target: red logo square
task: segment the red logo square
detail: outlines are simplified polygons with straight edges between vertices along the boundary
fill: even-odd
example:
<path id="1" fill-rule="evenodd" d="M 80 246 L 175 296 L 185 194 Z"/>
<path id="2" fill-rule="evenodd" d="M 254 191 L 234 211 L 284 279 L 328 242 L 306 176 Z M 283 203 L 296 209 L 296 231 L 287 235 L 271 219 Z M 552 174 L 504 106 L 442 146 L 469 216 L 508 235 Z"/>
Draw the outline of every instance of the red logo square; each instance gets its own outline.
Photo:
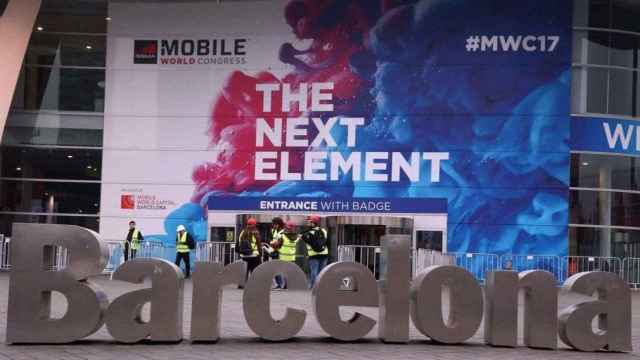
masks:
<path id="1" fill-rule="evenodd" d="M 134 195 L 122 195 L 121 198 L 121 209 L 135 209 L 135 199 Z"/>

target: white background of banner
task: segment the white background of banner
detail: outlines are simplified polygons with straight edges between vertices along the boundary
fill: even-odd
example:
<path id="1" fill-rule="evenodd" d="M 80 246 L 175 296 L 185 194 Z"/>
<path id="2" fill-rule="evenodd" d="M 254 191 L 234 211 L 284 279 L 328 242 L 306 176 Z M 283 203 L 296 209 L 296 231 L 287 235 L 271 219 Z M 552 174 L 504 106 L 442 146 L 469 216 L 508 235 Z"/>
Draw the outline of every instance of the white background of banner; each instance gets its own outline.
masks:
<path id="1" fill-rule="evenodd" d="M 290 28 L 285 22 L 284 7 L 287 1 L 270 1 L 218 3 L 214 2 L 148 3 L 110 2 L 109 15 L 112 19 L 109 25 L 107 47 L 106 95 L 102 176 L 100 233 L 106 239 L 122 239 L 126 233 L 128 220 L 135 219 L 144 234 L 164 234 L 163 220 L 175 208 L 189 201 L 194 189 L 191 176 L 194 166 L 215 159 L 215 152 L 208 149 L 209 140 L 206 134 L 213 104 L 231 70 L 241 70 L 251 74 L 267 69 L 279 77 L 291 70 L 277 59 L 279 48 L 285 42 L 291 42 L 301 49 L 304 45 L 296 43 Z M 247 38 L 245 65 L 221 65 L 165 66 L 133 63 L 134 40 L 158 40 L 163 39 L 194 39 Z M 120 199 L 125 194 L 157 196 L 161 200 L 174 202 L 176 206 L 170 206 L 165 210 L 124 210 L 120 208 Z M 138 192 L 122 191 L 135 188 Z"/>

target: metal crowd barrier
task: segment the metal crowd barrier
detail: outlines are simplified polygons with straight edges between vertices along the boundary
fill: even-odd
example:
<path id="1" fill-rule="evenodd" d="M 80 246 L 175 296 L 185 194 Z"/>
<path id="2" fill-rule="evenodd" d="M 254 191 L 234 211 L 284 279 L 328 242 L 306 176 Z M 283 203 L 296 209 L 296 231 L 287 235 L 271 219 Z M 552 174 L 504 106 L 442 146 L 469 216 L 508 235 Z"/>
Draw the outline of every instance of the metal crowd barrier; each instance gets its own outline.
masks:
<path id="1" fill-rule="evenodd" d="M 196 261 L 211 262 L 218 262 L 226 265 L 234 262 L 240 258 L 235 251 L 235 243 L 231 242 L 202 242 L 197 244 L 195 251 Z"/>
<path id="2" fill-rule="evenodd" d="M 500 256 L 494 254 L 472 253 L 445 253 L 424 249 L 417 249 L 410 254 L 414 277 L 429 266 L 438 265 L 455 265 L 464 268 L 471 273 L 480 281 L 485 281 L 487 272 L 501 269 L 518 271 L 535 270 L 545 270 L 551 272 L 560 283 L 573 274 L 586 271 L 604 271 L 617 274 L 633 288 L 640 288 L 640 258 L 628 258 L 575 256 L 562 257 L 542 255 L 516 255 L 508 254 Z M 380 246 L 340 245 L 338 249 L 338 261 L 351 261 L 359 263 L 370 269 L 377 279 L 385 265 Z M 239 259 L 232 242 L 203 242 L 196 245 L 195 254 L 195 261 L 220 262 L 226 265 Z M 69 258 L 67 249 L 53 246 L 45 249 L 45 268 L 52 270 L 62 270 L 68 263 Z M 174 251 L 160 242 L 142 241 L 135 257 L 147 258 L 151 257 L 164 258 Z M 124 262 L 124 241 L 107 241 L 110 257 L 103 273 L 110 274 Z M 0 237 L 0 271 L 7 271 L 11 269 L 10 238 Z"/>
<path id="3" fill-rule="evenodd" d="M 411 254 L 412 258 L 413 272 L 414 276 L 418 274 L 427 267 L 434 265 L 456 265 L 464 268 L 472 273 L 479 281 L 484 281 L 487 272 L 500 269 L 499 256 L 492 254 L 462 253 L 449 253 L 445 254 L 435 251 L 423 249 L 419 249 Z M 342 245 L 338 247 L 338 261 L 350 261 L 359 263 L 369 268 L 378 280 L 379 279 L 381 267 L 385 266 L 384 260 L 381 255 L 381 248 L 377 246 L 347 245 Z"/>
<path id="4" fill-rule="evenodd" d="M 103 271 L 104 274 L 111 274 L 120 265 L 124 262 L 124 250 L 122 241 L 107 241 L 107 245 L 109 249 L 109 255 L 110 253 L 109 259 L 105 268 Z"/>
<path id="5" fill-rule="evenodd" d="M 349 261 L 359 263 L 370 269 L 376 278 L 377 280 L 379 277 L 381 262 L 381 248 L 378 246 L 350 245 L 340 245 L 338 248 L 338 261 Z"/>
<path id="6" fill-rule="evenodd" d="M 51 271 L 58 271 L 64 269 L 68 264 L 69 258 L 69 254 L 67 249 L 62 247 L 56 246 L 45 246 L 45 255 L 44 259 L 45 263 L 45 268 Z"/>
<path id="7" fill-rule="evenodd" d="M 455 256 L 437 251 L 425 249 L 418 249 L 414 252 L 413 263 L 413 271 L 414 277 L 425 269 L 431 266 L 438 265 L 456 265 Z"/>
<path id="8" fill-rule="evenodd" d="M 512 270 L 518 272 L 532 270 L 544 270 L 553 274 L 559 283 L 564 280 L 564 275 L 562 263 L 560 257 L 551 255 L 521 255 L 505 254 L 500 257 L 501 268 L 504 270 Z"/>
<path id="9" fill-rule="evenodd" d="M 577 273 L 588 271 L 598 271 L 609 272 L 617 274 L 621 277 L 624 277 L 623 264 L 619 258 L 615 257 L 599 257 L 577 256 L 568 256 L 563 258 L 564 268 L 564 279 L 565 279 Z"/>
<path id="10" fill-rule="evenodd" d="M 448 253 L 448 255 L 453 256 L 455 260 L 455 265 L 464 268 L 475 276 L 478 281 L 484 282 L 486 278 L 486 274 L 491 271 L 495 271 L 500 269 L 499 255 L 483 253 Z"/>
<path id="11" fill-rule="evenodd" d="M 152 241 L 144 241 L 140 243 L 140 246 L 136 253 L 135 257 L 146 258 L 164 258 L 164 252 L 165 248 L 162 242 Z"/>
<path id="12" fill-rule="evenodd" d="M 163 243 L 155 241 L 141 241 L 139 248 L 135 253 L 129 246 L 129 250 L 128 259 L 137 258 L 164 258 L 165 247 L 164 247 Z M 109 251 L 110 256 L 107 264 L 103 272 L 105 274 L 111 274 L 119 266 L 124 262 L 125 257 L 124 255 L 125 249 L 123 241 L 106 241 Z"/>
<path id="13" fill-rule="evenodd" d="M 0 250 L 0 271 L 7 271 L 11 269 L 10 260 L 10 238 L 9 238 L 2 236 L 2 240 Z"/>
<path id="14" fill-rule="evenodd" d="M 633 288 L 640 288 L 640 258 L 625 258 L 623 261 L 623 279 Z"/>

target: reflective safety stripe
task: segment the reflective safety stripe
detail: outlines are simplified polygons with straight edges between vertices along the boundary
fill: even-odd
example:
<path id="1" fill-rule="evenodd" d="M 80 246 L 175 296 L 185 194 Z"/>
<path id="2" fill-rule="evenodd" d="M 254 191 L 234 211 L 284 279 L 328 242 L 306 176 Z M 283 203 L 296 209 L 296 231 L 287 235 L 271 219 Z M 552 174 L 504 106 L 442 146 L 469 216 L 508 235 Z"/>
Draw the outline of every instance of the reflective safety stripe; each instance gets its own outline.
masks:
<path id="1" fill-rule="evenodd" d="M 272 230 L 272 240 L 276 240 L 284 233 L 284 229 L 279 230 L 273 229 Z"/>
<path id="2" fill-rule="evenodd" d="M 134 250 L 138 250 L 140 245 L 139 237 L 139 233 L 140 233 L 138 229 L 134 229 L 134 230 L 131 237 L 131 249 Z"/>
<path id="3" fill-rule="evenodd" d="M 277 229 L 272 229 L 272 241 L 279 241 L 282 237 L 284 233 L 284 229 L 276 230 Z M 280 249 L 276 249 L 274 248 L 275 253 L 280 253 Z"/>
<path id="4" fill-rule="evenodd" d="M 296 260 L 296 240 L 291 240 L 287 234 L 282 234 L 282 239 L 283 241 L 282 246 L 279 251 L 280 257 L 279 259 L 283 261 L 288 261 L 292 262 Z"/>
<path id="5" fill-rule="evenodd" d="M 176 237 L 177 242 L 176 249 L 177 252 L 182 253 L 190 252 L 190 250 L 188 246 L 187 237 L 187 232 L 185 231 L 180 237 L 179 233 Z"/>
<path id="6" fill-rule="evenodd" d="M 325 246 L 323 251 L 319 252 L 315 252 L 309 244 L 307 244 L 307 252 L 309 257 L 321 255 L 327 255 L 329 254 L 328 250 L 328 246 Z M 316 231 L 320 230 L 324 233 L 328 245 L 328 241 L 327 230 L 323 228 L 318 227 L 311 230 L 312 231 Z"/>

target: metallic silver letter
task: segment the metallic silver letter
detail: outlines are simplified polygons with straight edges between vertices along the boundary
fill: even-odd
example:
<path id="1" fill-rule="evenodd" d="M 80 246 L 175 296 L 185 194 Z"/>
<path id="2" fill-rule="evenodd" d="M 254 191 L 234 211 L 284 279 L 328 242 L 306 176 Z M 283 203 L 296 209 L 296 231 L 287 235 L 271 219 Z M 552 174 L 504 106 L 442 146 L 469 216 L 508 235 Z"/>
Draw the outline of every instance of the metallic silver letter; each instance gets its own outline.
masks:
<path id="1" fill-rule="evenodd" d="M 270 312 L 270 298 L 272 279 L 279 274 L 285 277 L 288 290 L 305 290 L 307 286 L 305 274 L 297 264 L 276 260 L 267 262 L 256 268 L 246 284 L 243 296 L 243 310 L 248 325 L 257 335 L 266 340 L 277 341 L 285 340 L 295 336 L 303 327 L 306 316 L 306 312 L 302 310 L 287 308 L 284 318 L 280 320 L 273 319 Z"/>
<path id="2" fill-rule="evenodd" d="M 342 321 L 340 314 L 340 306 L 378 306 L 378 290 L 375 278 L 369 269 L 361 264 L 350 262 L 332 263 L 320 273 L 317 282 L 313 289 L 313 301 L 316 317 L 322 329 L 335 339 L 346 341 L 354 341 L 368 334 L 375 325 L 376 321 L 362 314 L 357 312 L 347 321 Z M 354 283 L 353 291 L 339 290 L 344 277 L 350 277 Z"/>
<path id="3" fill-rule="evenodd" d="M 411 288 L 411 317 L 417 329 L 423 334 L 438 342 L 451 344 L 463 342 L 474 335 L 482 321 L 483 305 L 482 291 L 472 274 L 461 267 L 448 266 L 430 266 L 413 281 Z M 448 287 L 450 298 L 448 321 L 445 323 L 442 316 L 442 287 Z"/>
<path id="4" fill-rule="evenodd" d="M 518 292 L 521 287 L 524 291 L 524 342 L 527 347 L 553 349 L 557 348 L 557 290 L 554 276 L 550 272 L 537 270 L 518 273 L 507 271 L 498 271 L 488 273 L 485 292 L 486 296 L 485 305 L 485 342 L 491 345 L 517 347 Z"/>
<path id="5" fill-rule="evenodd" d="M 379 337 L 382 341 L 392 343 L 407 343 L 409 340 L 409 310 L 410 304 L 409 293 L 411 277 L 411 272 L 409 254 L 410 249 L 411 237 L 407 235 L 386 235 L 381 240 L 383 251 L 383 256 L 386 260 L 386 267 L 382 268 L 380 285 L 379 328 Z"/>
<path id="6" fill-rule="evenodd" d="M 232 284 L 241 284 L 244 282 L 246 270 L 246 262 L 238 261 L 225 267 L 223 264 L 207 262 L 196 262 L 195 271 L 193 277 L 193 296 L 191 320 L 191 341 L 217 341 L 220 336 L 220 321 L 222 301 L 221 300 L 224 286 Z"/>
<path id="7" fill-rule="evenodd" d="M 7 343 L 68 343 L 85 337 L 93 333 L 103 325 L 103 313 L 108 304 L 107 296 L 95 285 L 85 280 L 89 277 L 100 274 L 108 261 L 109 253 L 108 249 L 95 232 L 76 226 L 44 224 L 14 224 L 11 244 L 12 270 L 10 279 L 7 321 Z M 53 246 L 65 247 L 69 255 L 69 264 L 61 271 L 51 271 L 50 252 Z M 67 311 L 61 319 L 50 318 L 52 291 L 60 292 L 66 297 L 68 305 Z"/>
<path id="8" fill-rule="evenodd" d="M 583 272 L 572 276 L 565 281 L 563 289 L 572 291 L 589 296 L 598 293 L 598 300 L 573 305 L 561 311 L 559 318 L 559 334 L 562 341 L 566 344 L 578 350 L 585 351 L 595 351 L 605 348 L 611 351 L 631 351 L 631 302 L 629 286 L 615 274 L 606 272 Z M 599 319 L 599 330 L 595 334 L 592 330 L 592 321 L 597 315 Z"/>
<path id="9" fill-rule="evenodd" d="M 106 323 L 109 332 L 115 340 L 125 343 L 134 343 L 149 337 L 153 341 L 161 342 L 178 341 L 182 340 L 183 289 L 184 279 L 181 270 L 172 263 L 165 260 L 152 258 L 136 258 L 121 265 L 113 274 L 113 279 L 136 283 L 142 283 L 145 278 L 151 277 L 151 288 L 141 289 L 124 294 L 114 300 L 107 310 Z M 142 322 L 141 313 L 143 305 L 149 301 L 151 305 L 151 314 L 149 323 Z"/>

